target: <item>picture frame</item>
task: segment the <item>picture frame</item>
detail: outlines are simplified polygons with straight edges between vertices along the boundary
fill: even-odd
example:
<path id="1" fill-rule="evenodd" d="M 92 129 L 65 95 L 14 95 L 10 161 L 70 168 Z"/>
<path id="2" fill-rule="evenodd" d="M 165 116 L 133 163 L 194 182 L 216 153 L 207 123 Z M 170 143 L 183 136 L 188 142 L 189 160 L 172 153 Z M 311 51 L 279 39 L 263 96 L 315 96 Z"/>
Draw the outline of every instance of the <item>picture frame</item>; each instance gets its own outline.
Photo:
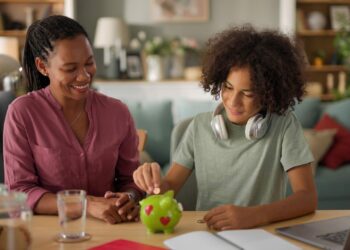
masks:
<path id="1" fill-rule="evenodd" d="M 348 6 L 342 5 L 333 5 L 335 6 L 330 6 L 330 10 L 331 28 L 334 30 L 340 30 L 342 27 L 342 22 L 350 20 L 350 10 Z"/>
<path id="2" fill-rule="evenodd" d="M 208 21 L 209 17 L 209 0 L 185 0 L 187 1 L 179 0 L 151 0 L 151 8 L 152 20 L 155 22 L 203 22 Z"/>
<path id="3" fill-rule="evenodd" d="M 126 58 L 127 70 L 127 75 L 129 79 L 142 79 L 143 77 L 143 66 L 142 62 L 141 55 L 139 52 L 133 51 L 128 51 L 127 54 Z"/>

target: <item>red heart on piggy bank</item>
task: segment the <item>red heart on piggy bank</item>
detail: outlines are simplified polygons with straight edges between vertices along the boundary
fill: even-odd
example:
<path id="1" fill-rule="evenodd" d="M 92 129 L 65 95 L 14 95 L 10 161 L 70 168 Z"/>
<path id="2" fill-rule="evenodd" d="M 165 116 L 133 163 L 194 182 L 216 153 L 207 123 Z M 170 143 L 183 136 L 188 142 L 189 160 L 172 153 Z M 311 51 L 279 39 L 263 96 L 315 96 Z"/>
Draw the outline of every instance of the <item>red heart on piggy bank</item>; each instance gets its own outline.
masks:
<path id="1" fill-rule="evenodd" d="M 153 206 L 151 205 L 149 205 L 145 207 L 145 213 L 149 216 L 153 209 Z"/>
<path id="2" fill-rule="evenodd" d="M 163 225 L 167 225 L 170 221 L 170 217 L 162 217 L 161 216 L 160 221 Z"/>

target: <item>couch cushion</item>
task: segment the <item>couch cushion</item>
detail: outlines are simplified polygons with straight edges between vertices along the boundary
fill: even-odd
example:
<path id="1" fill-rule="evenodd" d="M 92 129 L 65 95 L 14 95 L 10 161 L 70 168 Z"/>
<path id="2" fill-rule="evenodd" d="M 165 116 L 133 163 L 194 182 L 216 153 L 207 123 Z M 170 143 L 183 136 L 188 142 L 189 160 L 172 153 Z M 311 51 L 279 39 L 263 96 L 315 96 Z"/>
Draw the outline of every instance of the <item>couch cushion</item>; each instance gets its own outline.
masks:
<path id="1" fill-rule="evenodd" d="M 318 192 L 319 200 L 329 199 L 333 199 L 346 198 L 350 200 L 350 190 L 348 186 L 350 173 L 350 164 L 343 165 L 343 166 L 335 171 L 320 165 L 317 170 L 315 180 Z"/>
<path id="2" fill-rule="evenodd" d="M 148 134 L 145 149 L 155 161 L 159 163 L 162 166 L 169 162 L 170 148 L 170 138 L 171 132 L 173 125 L 173 121 L 172 117 L 171 106 L 172 106 L 170 101 L 152 101 L 142 102 L 124 101 L 128 107 L 134 119 L 137 128 L 141 128 L 146 130 Z"/>
<path id="3" fill-rule="evenodd" d="M 343 126 L 347 128 L 350 132 L 350 98 L 343 100 L 332 103 L 328 105 L 327 106 L 325 109 L 325 113 L 327 113 L 338 122 Z"/>
<path id="4" fill-rule="evenodd" d="M 304 131 L 304 135 L 310 147 L 310 148 L 315 160 L 311 164 L 313 169 L 313 173 L 315 174 L 317 165 L 319 161 L 320 161 L 332 144 L 333 142 L 334 137 L 337 131 L 335 129 L 325 130 L 318 131 L 313 129 L 305 129 Z"/>
<path id="5" fill-rule="evenodd" d="M 302 102 L 296 105 L 295 104 L 295 109 L 294 111 L 296 116 L 304 128 L 313 128 L 320 116 L 321 110 L 321 103 L 320 99 L 316 98 L 305 98 Z"/>
<path id="6" fill-rule="evenodd" d="M 350 161 L 350 132 L 344 127 L 338 123 L 335 119 L 331 118 L 328 114 L 324 114 L 320 121 L 316 124 L 315 129 L 317 130 L 334 129 L 338 129 L 334 138 L 334 142 L 322 161 L 323 164 L 330 168 L 335 169 L 339 167 L 343 164 Z"/>

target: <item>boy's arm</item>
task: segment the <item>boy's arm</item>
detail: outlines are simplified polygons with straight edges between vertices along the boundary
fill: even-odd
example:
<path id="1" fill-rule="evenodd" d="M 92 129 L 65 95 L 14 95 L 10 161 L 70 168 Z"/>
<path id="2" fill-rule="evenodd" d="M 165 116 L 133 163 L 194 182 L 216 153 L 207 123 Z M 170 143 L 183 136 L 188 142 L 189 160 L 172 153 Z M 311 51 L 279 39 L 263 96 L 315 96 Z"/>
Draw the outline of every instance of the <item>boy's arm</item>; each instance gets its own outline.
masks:
<path id="1" fill-rule="evenodd" d="M 225 205 L 217 207 L 211 210 L 205 215 L 204 219 L 211 228 L 218 230 L 223 230 L 243 228 L 250 228 L 259 226 L 304 215 L 315 211 L 317 207 L 317 194 L 313 178 L 312 169 L 309 163 L 295 167 L 288 171 L 288 176 L 293 192 L 293 193 L 285 199 L 268 204 L 249 207 L 240 207 L 232 205 Z"/>

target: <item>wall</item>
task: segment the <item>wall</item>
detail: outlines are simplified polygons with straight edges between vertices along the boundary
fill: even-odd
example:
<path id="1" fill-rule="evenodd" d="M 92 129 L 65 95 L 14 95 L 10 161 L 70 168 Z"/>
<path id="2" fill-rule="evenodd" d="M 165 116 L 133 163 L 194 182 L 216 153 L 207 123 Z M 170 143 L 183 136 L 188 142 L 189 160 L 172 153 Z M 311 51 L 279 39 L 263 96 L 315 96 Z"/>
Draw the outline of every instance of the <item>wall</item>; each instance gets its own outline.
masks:
<path id="1" fill-rule="evenodd" d="M 238 25 L 246 23 L 250 23 L 258 28 L 278 28 L 279 24 L 279 0 L 209 0 L 210 8 L 210 16 L 208 22 L 196 23 L 153 23 L 151 19 L 150 6 L 150 0 L 76 0 L 77 15 L 77 19 L 86 29 L 92 41 L 93 41 L 96 24 L 97 19 L 102 16 L 111 16 L 123 18 L 129 26 L 130 37 L 134 37 L 140 29 L 146 31 L 149 37 L 156 35 L 167 37 L 182 36 L 196 38 L 202 45 L 212 35 L 232 25 Z M 98 68 L 103 67 L 102 60 L 102 50 L 98 48 L 95 52 Z"/>

